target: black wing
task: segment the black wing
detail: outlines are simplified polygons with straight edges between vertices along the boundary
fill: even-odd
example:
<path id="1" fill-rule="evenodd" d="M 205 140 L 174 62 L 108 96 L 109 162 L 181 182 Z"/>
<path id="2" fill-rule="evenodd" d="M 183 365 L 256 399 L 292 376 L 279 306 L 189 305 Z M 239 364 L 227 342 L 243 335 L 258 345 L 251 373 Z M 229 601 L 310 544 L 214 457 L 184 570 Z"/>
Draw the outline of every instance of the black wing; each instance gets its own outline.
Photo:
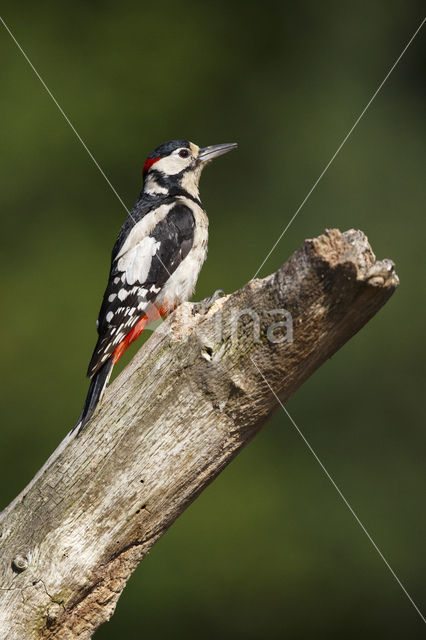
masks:
<path id="1" fill-rule="evenodd" d="M 149 234 L 141 236 L 137 228 L 143 221 L 139 221 L 131 228 L 124 242 L 121 236 L 114 247 L 108 285 L 105 292 L 98 320 L 98 340 L 88 368 L 88 376 L 92 377 L 107 359 L 112 356 L 115 349 L 140 319 L 149 306 L 153 303 L 170 277 L 188 254 L 193 244 L 195 224 L 194 216 L 190 208 L 182 204 L 176 204 L 167 213 L 164 218 L 153 227 Z"/>

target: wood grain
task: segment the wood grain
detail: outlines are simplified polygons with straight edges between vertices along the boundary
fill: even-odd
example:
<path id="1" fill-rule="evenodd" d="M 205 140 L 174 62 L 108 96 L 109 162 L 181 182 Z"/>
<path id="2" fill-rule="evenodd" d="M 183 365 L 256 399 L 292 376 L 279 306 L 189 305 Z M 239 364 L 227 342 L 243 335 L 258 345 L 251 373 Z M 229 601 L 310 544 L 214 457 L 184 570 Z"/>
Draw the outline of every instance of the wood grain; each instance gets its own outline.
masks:
<path id="1" fill-rule="evenodd" d="M 377 262 L 363 232 L 331 230 L 305 243 L 277 272 L 261 280 L 251 281 L 240 290 L 216 302 L 206 315 L 192 314 L 193 304 L 184 303 L 162 324 L 107 391 L 104 402 L 79 438 L 69 434 L 25 490 L 5 509 L 0 518 L 0 637 L 6 640 L 33 640 L 38 639 L 89 640 L 98 626 L 110 618 L 128 578 L 158 538 L 264 425 L 279 406 L 273 394 L 259 373 L 259 369 L 283 402 L 378 311 L 399 284 L 391 260 Z"/>

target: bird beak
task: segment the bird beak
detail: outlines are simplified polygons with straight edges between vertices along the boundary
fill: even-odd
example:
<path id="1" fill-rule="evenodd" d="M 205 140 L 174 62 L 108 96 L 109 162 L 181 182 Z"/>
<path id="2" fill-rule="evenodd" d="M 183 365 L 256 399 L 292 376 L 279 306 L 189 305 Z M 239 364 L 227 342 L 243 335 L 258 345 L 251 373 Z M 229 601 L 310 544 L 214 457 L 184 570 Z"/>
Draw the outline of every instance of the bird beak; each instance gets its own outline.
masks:
<path id="1" fill-rule="evenodd" d="M 198 157 L 199 162 L 205 164 L 209 162 L 213 159 L 222 155 L 232 150 L 237 148 L 237 143 L 226 143 L 205 147 L 200 149 Z"/>

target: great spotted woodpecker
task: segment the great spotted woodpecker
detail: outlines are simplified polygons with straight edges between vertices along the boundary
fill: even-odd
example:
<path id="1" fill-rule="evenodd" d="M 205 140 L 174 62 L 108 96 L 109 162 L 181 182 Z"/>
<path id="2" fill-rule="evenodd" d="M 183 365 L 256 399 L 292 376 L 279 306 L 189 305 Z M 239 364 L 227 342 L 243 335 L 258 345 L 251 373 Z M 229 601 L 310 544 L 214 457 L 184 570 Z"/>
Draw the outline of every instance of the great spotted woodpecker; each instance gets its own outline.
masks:
<path id="1" fill-rule="evenodd" d="M 97 323 L 98 338 L 87 372 L 91 382 L 82 413 L 75 428 L 81 431 L 90 418 L 101 399 L 114 366 L 127 348 L 141 333 L 149 322 L 169 314 L 182 302 L 188 300 L 192 294 L 201 268 L 207 254 L 208 218 L 199 198 L 198 184 L 203 167 L 213 159 L 235 148 L 236 144 L 223 144 L 200 148 L 187 140 L 175 140 L 160 145 L 146 159 L 143 169 L 143 188 L 137 201 L 123 225 L 112 251 L 110 272 Z"/>

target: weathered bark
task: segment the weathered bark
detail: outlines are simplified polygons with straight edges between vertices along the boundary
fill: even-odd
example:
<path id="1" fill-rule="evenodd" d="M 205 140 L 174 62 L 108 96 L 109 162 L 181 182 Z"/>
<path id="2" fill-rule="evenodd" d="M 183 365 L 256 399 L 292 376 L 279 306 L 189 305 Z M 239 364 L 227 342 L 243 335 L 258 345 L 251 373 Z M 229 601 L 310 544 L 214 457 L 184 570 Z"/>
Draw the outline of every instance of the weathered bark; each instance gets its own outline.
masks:
<path id="1" fill-rule="evenodd" d="M 63 639 L 89 639 L 100 624 L 109 619 L 128 578 L 153 544 L 250 439 L 264 426 L 278 406 L 260 371 L 283 402 L 325 361 L 376 313 L 399 284 L 391 261 L 376 262 L 365 236 L 357 231 L 340 232 L 335 229 L 305 243 L 278 272 L 262 280 L 252 281 L 235 293 L 219 300 L 206 315 L 192 315 L 192 303 L 183 304 L 155 333 L 107 391 L 103 405 L 80 436 L 68 436 L 34 480 L 3 513 L 1 518 L 0 609 L 0 637 L 8 640 Z M 284 308 L 292 315 L 292 337 L 289 316 L 284 318 L 275 310 Z M 259 315 L 260 329 L 258 337 L 254 328 L 253 311 Z M 277 328 L 270 325 L 284 319 L 288 324 Z M 237 331 L 236 313 L 251 309 L 239 319 Z"/>

